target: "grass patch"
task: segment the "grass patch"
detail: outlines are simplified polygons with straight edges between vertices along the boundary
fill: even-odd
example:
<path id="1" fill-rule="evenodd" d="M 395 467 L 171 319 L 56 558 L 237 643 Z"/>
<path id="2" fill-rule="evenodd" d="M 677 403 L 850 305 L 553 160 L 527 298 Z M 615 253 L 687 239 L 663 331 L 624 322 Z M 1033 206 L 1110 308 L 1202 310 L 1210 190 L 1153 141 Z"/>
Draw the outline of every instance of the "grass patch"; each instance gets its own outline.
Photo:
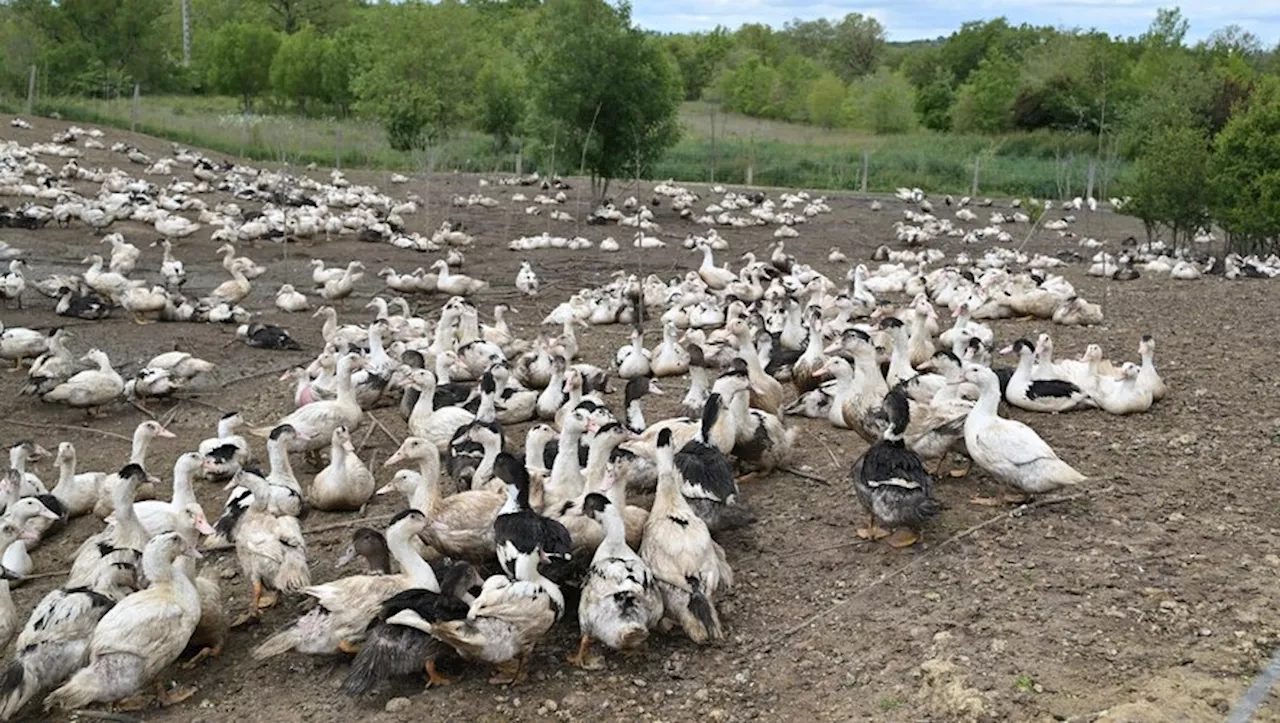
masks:
<path id="1" fill-rule="evenodd" d="M 1015 678 L 1014 685 L 1015 689 L 1019 691 L 1028 693 L 1033 691 L 1035 687 L 1035 680 L 1029 675 L 1024 673 L 1019 675 Z"/>
<path id="2" fill-rule="evenodd" d="M 878 136 L 853 129 L 826 129 L 800 124 L 756 119 L 715 110 L 716 130 L 712 138 L 710 103 L 686 103 L 680 111 L 685 137 L 645 174 L 651 179 L 738 184 L 842 190 L 859 190 L 864 151 L 868 157 L 868 191 L 888 191 L 901 186 L 923 188 L 932 193 L 969 194 L 975 158 L 979 157 L 979 194 L 1057 198 L 1064 189 L 1068 196 L 1082 195 L 1094 139 L 1063 134 L 1037 133 L 992 137 L 921 132 L 892 136 Z M 309 118 L 291 115 L 241 114 L 237 99 L 217 96 L 143 96 L 139 105 L 137 131 L 165 139 L 260 161 L 407 171 L 516 172 L 518 160 L 513 152 L 497 153 L 489 136 L 469 131 L 458 132 L 429 151 L 406 153 L 391 149 L 379 125 L 359 118 Z M 131 125 L 132 99 L 54 98 L 39 103 L 38 114 L 126 129 Z M 522 170 L 546 169 L 551 159 L 532 155 L 523 159 Z M 561 152 L 558 164 L 562 172 L 571 171 L 572 158 Z M 1096 195 L 1119 195 L 1114 182 Z"/>
<path id="3" fill-rule="evenodd" d="M 895 698 L 881 698 L 877 704 L 880 710 L 887 712 L 897 709 L 903 705 L 903 701 Z"/>

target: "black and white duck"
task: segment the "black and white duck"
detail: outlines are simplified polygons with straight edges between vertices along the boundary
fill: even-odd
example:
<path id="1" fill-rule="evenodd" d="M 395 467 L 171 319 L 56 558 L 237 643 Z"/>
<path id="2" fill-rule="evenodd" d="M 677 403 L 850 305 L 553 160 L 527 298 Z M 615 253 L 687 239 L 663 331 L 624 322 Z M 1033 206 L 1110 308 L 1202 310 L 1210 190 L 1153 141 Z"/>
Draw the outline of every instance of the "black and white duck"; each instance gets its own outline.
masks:
<path id="1" fill-rule="evenodd" d="M 895 547 L 906 547 L 918 541 L 920 526 L 940 513 L 942 507 L 933 497 L 934 481 L 915 452 L 906 447 L 904 440 L 910 418 L 908 398 L 901 387 L 895 387 L 886 395 L 883 406 L 889 420 L 889 425 L 882 437 L 853 462 L 851 475 L 857 498 L 870 517 L 869 526 L 856 530 L 859 538 L 876 540 L 888 537 L 889 544 Z M 882 521 L 887 529 L 878 526 Z"/>

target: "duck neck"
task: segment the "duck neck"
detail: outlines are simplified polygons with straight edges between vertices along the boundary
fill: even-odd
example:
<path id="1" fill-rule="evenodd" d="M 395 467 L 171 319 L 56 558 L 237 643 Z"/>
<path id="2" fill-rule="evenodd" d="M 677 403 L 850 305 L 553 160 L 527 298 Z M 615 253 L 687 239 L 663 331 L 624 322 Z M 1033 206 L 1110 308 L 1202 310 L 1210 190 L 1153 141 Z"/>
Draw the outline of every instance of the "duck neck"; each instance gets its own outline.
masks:
<path id="1" fill-rule="evenodd" d="M 153 585 L 173 581 L 176 576 L 179 567 L 176 558 L 163 554 L 143 555 L 143 569 L 144 575 Z"/>
<path id="2" fill-rule="evenodd" d="M 338 364 L 337 373 L 337 393 L 338 401 L 348 405 L 357 404 L 356 400 L 354 386 L 352 380 L 352 374 L 349 360 L 340 360 Z"/>
<path id="3" fill-rule="evenodd" d="M 558 440 L 556 457 L 554 461 L 550 477 L 550 486 L 558 493 L 566 491 L 576 480 L 580 479 L 582 472 L 579 460 L 578 452 L 582 431 L 572 427 L 566 427 Z M 589 455 L 588 460 L 589 466 L 591 459 Z"/>
<path id="4" fill-rule="evenodd" d="M 69 452 L 58 456 L 59 479 L 57 484 L 52 492 L 57 493 L 60 488 L 65 492 L 69 489 L 74 482 L 76 465 L 77 461 L 74 452 Z"/>
<path id="5" fill-rule="evenodd" d="M 632 432 L 638 434 L 643 433 L 647 426 L 645 420 L 639 396 L 628 401 L 625 412 L 626 418 L 627 429 Z"/>
<path id="6" fill-rule="evenodd" d="M 22 475 L 26 475 L 26 454 L 25 450 L 20 444 L 11 448 L 9 454 L 10 464 L 10 468 L 16 471 Z"/>
<path id="7" fill-rule="evenodd" d="M 176 507 L 183 506 L 197 502 L 192 486 L 193 468 L 191 461 L 185 458 L 180 458 L 174 469 L 174 474 L 172 504 Z"/>
<path id="8" fill-rule="evenodd" d="M 477 482 L 489 480 L 493 477 L 496 459 L 501 450 L 501 443 L 497 440 L 491 440 L 485 444 L 484 451 L 484 455 L 473 476 L 471 486 L 472 490 L 477 488 Z M 526 489 L 524 493 L 527 503 L 528 490 Z"/>
<path id="9" fill-rule="evenodd" d="M 434 448 L 420 459 L 419 471 L 422 478 L 412 492 L 410 498 L 410 506 L 419 511 L 431 519 L 441 499 L 440 486 L 440 466 L 438 453 Z"/>
<path id="10" fill-rule="evenodd" d="M 483 391 L 481 397 L 476 416 L 477 421 L 488 423 L 493 422 L 496 418 L 496 392 Z"/>
<path id="11" fill-rule="evenodd" d="M 997 415 L 1001 394 L 998 382 L 994 383 L 989 386 L 981 387 L 979 393 L 979 397 L 975 404 L 974 409 L 982 414 L 993 416 Z"/>
<path id="12" fill-rule="evenodd" d="M 412 535 L 401 529 L 397 529 L 387 535 L 388 548 L 399 565 L 402 573 L 410 579 L 410 587 L 430 590 L 435 593 L 440 593 L 439 583 L 431 567 L 414 548 L 410 541 Z"/>
<path id="13" fill-rule="evenodd" d="M 268 452 L 268 459 L 271 470 L 270 475 L 273 479 L 277 478 L 294 479 L 294 475 L 286 446 L 277 439 L 268 440 L 267 448 Z"/>
<path id="14" fill-rule="evenodd" d="M 144 427 L 140 426 L 135 432 L 133 437 L 131 450 L 130 463 L 141 465 L 145 470 L 145 462 L 150 445 L 153 439 L 153 435 Z"/>
<path id="15" fill-rule="evenodd" d="M 626 546 L 626 533 L 625 524 L 621 514 L 621 506 L 613 502 L 611 497 L 610 507 L 601 515 L 599 520 L 604 532 L 604 543 L 612 549 L 617 549 L 618 545 Z"/>
<path id="16" fill-rule="evenodd" d="M 588 484 L 587 489 L 596 489 L 603 480 L 608 465 L 613 451 L 617 446 L 617 442 L 613 439 L 605 438 L 600 438 L 593 441 L 588 450 L 588 459 L 585 474 Z"/>

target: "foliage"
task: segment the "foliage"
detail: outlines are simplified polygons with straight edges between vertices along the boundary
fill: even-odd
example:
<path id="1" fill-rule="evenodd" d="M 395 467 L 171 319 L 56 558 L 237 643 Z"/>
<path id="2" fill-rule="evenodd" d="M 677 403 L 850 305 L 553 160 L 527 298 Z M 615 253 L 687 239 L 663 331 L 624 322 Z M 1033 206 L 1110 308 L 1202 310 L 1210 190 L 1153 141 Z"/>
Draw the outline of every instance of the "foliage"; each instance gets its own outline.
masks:
<path id="1" fill-rule="evenodd" d="M 221 91 L 241 97 L 245 110 L 251 107 L 252 99 L 268 88 L 271 74 L 272 61 L 280 44 L 279 36 L 272 30 L 263 26 L 245 23 L 225 25 L 214 40 L 210 61 L 209 76 L 211 85 Z"/>
<path id="2" fill-rule="evenodd" d="M 498 151 L 506 149 L 512 137 L 519 135 L 525 115 L 525 99 L 527 84 L 523 68 L 511 53 L 499 53 L 485 62 L 480 71 L 477 80 L 478 110 L 479 115 L 477 128 L 492 135 Z"/>
<path id="3" fill-rule="evenodd" d="M 1214 192 L 1213 207 L 1215 216 L 1237 246 L 1250 250 L 1274 251 L 1280 241 L 1280 81 L 1271 78 L 1242 112 L 1236 114 L 1216 138 L 1208 173 Z"/>
<path id="4" fill-rule="evenodd" d="M 1208 222 L 1209 197 L 1206 184 L 1206 170 L 1209 160 L 1209 144 L 1203 130 L 1192 127 L 1169 127 L 1156 132 L 1145 153 L 1137 160 L 1129 189 L 1132 201 L 1127 210 L 1144 221 L 1149 229 L 1159 226 L 1166 228 L 1172 233 L 1174 241 L 1189 240 L 1191 235 Z"/>
<path id="5" fill-rule="evenodd" d="M 878 72 L 855 85 L 851 94 L 851 103 L 860 127 L 869 129 L 878 134 L 894 134 L 907 132 L 915 126 L 913 89 L 903 75 L 891 72 L 885 67 Z"/>
<path id="6" fill-rule="evenodd" d="M 664 38 L 665 47 L 675 61 L 679 68 L 684 89 L 684 100 L 698 100 L 713 81 L 716 71 L 729 52 L 732 43 L 726 31 L 720 27 L 708 33 L 701 33 L 673 35 Z"/>
<path id="7" fill-rule="evenodd" d="M 678 140 L 680 132 L 677 116 L 682 90 L 678 69 L 657 40 L 632 27 L 629 5 L 610 6 L 602 0 L 549 0 L 539 13 L 531 33 L 534 43 L 541 50 L 531 59 L 528 71 L 532 122 L 537 136 L 543 143 L 573 150 L 584 170 L 590 173 L 597 191 L 603 195 L 611 178 L 641 174 Z"/>
<path id="8" fill-rule="evenodd" d="M 368 17 L 370 37 L 364 66 L 354 78 L 352 85 L 358 108 L 382 123 L 393 149 L 408 150 L 431 146 L 457 128 L 470 116 L 476 82 L 482 62 L 476 42 L 480 33 L 476 14 L 456 2 L 435 5 L 387 5 Z"/>
<path id="9" fill-rule="evenodd" d="M 1012 126 L 1012 113 L 1017 91 L 1016 86 L 1019 70 L 1014 60 L 998 52 L 981 61 L 976 69 L 959 89 L 951 113 L 952 126 L 956 131 L 994 133 L 1009 130 Z"/>
<path id="10" fill-rule="evenodd" d="M 835 74 L 827 73 L 817 79 L 810 85 L 807 99 L 808 121 L 824 128 L 831 128 L 843 125 L 845 118 L 845 100 L 846 90 L 842 81 Z"/>

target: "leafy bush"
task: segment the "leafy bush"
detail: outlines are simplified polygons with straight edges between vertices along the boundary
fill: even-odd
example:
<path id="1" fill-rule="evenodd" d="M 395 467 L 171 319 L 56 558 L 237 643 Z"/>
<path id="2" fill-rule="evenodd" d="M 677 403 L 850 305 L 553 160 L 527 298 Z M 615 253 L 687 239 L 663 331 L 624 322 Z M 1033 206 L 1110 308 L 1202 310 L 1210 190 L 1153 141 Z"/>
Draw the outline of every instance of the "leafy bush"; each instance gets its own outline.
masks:
<path id="1" fill-rule="evenodd" d="M 1208 161 L 1210 179 L 1214 189 L 1213 206 L 1216 218 L 1230 236 L 1233 245 L 1242 249 L 1270 252 L 1280 246 L 1280 81 L 1273 80 L 1257 92 L 1248 106 L 1231 119 L 1216 138 L 1212 159 Z"/>
<path id="2" fill-rule="evenodd" d="M 1209 200 L 1206 172 L 1210 157 L 1208 140 L 1203 131 L 1193 127 L 1171 128 L 1159 131 L 1149 144 L 1147 152 L 1136 161 L 1129 189 L 1132 200 L 1126 210 L 1143 220 L 1149 230 L 1162 226 L 1170 231 L 1175 242 L 1188 241 L 1194 232 L 1208 223 Z"/>
<path id="3" fill-rule="evenodd" d="M 807 101 L 809 122 L 827 128 L 831 128 L 842 125 L 845 119 L 845 104 L 846 88 L 840 78 L 831 73 L 827 73 L 810 83 Z"/>
<path id="4" fill-rule="evenodd" d="M 251 107 L 252 99 L 269 87 L 272 61 L 280 44 L 279 36 L 269 28 L 247 23 L 237 23 L 224 26 L 215 36 L 209 73 L 211 84 L 219 91 L 239 96 L 246 110 Z"/>
<path id="5" fill-rule="evenodd" d="M 955 131 L 992 133 L 1006 131 L 1011 127 L 1013 103 L 1016 97 L 1019 70 L 1014 61 L 1004 55 L 996 53 L 983 59 L 966 83 L 960 87 L 951 111 L 952 125 Z"/>

